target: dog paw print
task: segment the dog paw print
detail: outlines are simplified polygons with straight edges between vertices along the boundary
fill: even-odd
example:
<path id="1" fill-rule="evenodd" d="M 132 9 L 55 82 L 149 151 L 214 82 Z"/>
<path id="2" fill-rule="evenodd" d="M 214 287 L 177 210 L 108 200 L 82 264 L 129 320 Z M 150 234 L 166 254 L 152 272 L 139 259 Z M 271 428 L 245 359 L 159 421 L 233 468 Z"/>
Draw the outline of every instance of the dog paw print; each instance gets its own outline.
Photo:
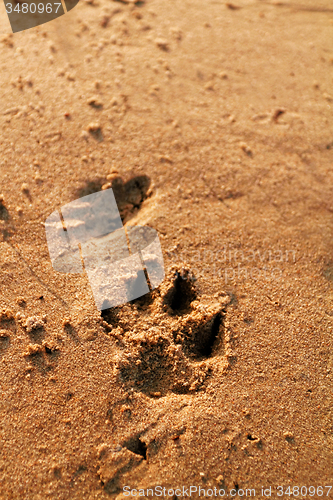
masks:
<path id="1" fill-rule="evenodd" d="M 199 296 L 189 270 L 172 267 L 167 277 L 158 289 L 122 307 L 103 311 L 104 324 L 118 343 L 119 351 L 115 372 L 123 383 L 151 397 L 159 398 L 170 392 L 183 394 L 193 393 L 202 387 L 211 370 L 210 358 L 223 357 L 226 349 L 225 326 L 226 308 L 229 302 L 229 296 L 218 299 L 203 296 Z"/>
<path id="2" fill-rule="evenodd" d="M 56 210 L 50 214 L 45 223 L 46 235 L 51 262 L 55 271 L 65 273 L 80 273 L 84 270 L 88 278 L 97 309 L 102 310 L 126 303 L 143 295 L 156 288 L 164 279 L 164 267 L 162 249 L 157 231 L 149 226 L 131 226 L 122 224 L 128 214 L 127 210 L 139 209 L 147 186 L 137 177 L 124 184 L 121 178 L 117 177 L 118 181 L 112 188 L 105 188 L 98 192 L 84 196 L 63 206 L 60 211 Z"/>

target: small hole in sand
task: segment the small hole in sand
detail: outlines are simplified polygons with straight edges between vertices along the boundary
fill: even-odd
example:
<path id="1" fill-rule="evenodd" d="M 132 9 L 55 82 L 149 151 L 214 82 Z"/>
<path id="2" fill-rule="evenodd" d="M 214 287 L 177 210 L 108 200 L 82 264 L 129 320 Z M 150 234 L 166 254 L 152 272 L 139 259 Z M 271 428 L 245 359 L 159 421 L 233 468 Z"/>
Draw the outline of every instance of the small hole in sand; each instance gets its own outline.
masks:
<path id="1" fill-rule="evenodd" d="M 144 460 L 148 459 L 147 458 L 147 445 L 138 437 L 140 436 L 136 436 L 131 438 L 123 444 L 124 447 L 135 454 L 143 457 Z"/>
<path id="2" fill-rule="evenodd" d="M 6 207 L 1 203 L 0 204 L 0 220 L 2 220 L 7 221 L 9 218 L 9 213 Z"/>
<path id="3" fill-rule="evenodd" d="M 173 311 L 179 314 L 185 313 L 189 308 L 192 301 L 196 299 L 196 294 L 190 277 L 187 272 L 183 273 L 176 271 L 172 287 L 166 295 L 164 300 L 166 304 L 168 304 Z"/>
<path id="4" fill-rule="evenodd" d="M 217 314 L 214 318 L 211 325 L 210 332 L 208 329 L 207 335 L 203 336 L 199 345 L 199 351 L 202 356 L 209 357 L 211 356 L 216 340 L 218 336 L 221 323 L 221 314 Z"/>

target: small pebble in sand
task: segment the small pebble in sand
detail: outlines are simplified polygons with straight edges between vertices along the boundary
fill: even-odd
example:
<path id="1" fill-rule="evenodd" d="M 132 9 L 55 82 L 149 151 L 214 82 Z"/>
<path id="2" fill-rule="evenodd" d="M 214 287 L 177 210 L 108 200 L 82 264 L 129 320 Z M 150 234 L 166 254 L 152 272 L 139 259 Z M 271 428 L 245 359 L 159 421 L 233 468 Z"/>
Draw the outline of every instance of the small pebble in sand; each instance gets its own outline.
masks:
<path id="1" fill-rule="evenodd" d="M 4 200 L 4 195 L 2 194 L 0 194 L 0 204 L 3 204 Z"/>
<path id="2" fill-rule="evenodd" d="M 107 15 L 102 15 L 102 16 L 99 23 L 101 27 L 106 28 L 108 27 L 111 16 Z"/>
<path id="3" fill-rule="evenodd" d="M 6 338 L 10 337 L 10 331 L 5 329 L 0 329 L 0 338 Z"/>
<path id="4" fill-rule="evenodd" d="M 95 108 L 100 108 L 104 105 L 103 104 L 99 98 L 97 97 L 99 96 L 93 96 L 87 99 L 87 104 Z"/>
<path id="5" fill-rule="evenodd" d="M 84 130 L 81 132 L 81 138 L 86 139 L 84 140 L 88 140 L 89 136 L 88 132 Z"/>
<path id="6" fill-rule="evenodd" d="M 252 156 L 253 154 L 251 149 L 246 143 L 242 142 L 240 143 L 240 147 L 248 156 Z"/>
<path id="7" fill-rule="evenodd" d="M 227 2 L 226 5 L 226 7 L 232 10 L 239 10 L 241 7 L 238 6 L 229 2 Z"/>
<path id="8" fill-rule="evenodd" d="M 287 431 L 283 433 L 284 438 L 290 443 L 291 442 L 294 440 L 294 436 L 292 432 L 288 431 Z"/>
<path id="9" fill-rule="evenodd" d="M 159 155 L 159 157 L 158 158 L 161 163 L 167 163 L 172 164 L 173 162 L 170 156 L 166 155 Z"/>
<path id="10" fill-rule="evenodd" d="M 47 44 L 51 52 L 53 53 L 57 52 L 57 50 L 54 44 L 50 41 L 48 41 Z"/>
<path id="11" fill-rule="evenodd" d="M 67 327 L 71 326 L 71 322 L 70 318 L 66 317 L 68 318 L 64 318 L 63 323 L 63 327 Z"/>
<path id="12" fill-rule="evenodd" d="M 113 171 L 109 174 L 108 174 L 106 178 L 107 178 L 107 180 L 111 182 L 118 177 L 118 171 Z"/>
<path id="13" fill-rule="evenodd" d="M 171 27 L 170 30 L 171 35 L 177 40 L 180 41 L 182 39 L 183 35 L 183 34 L 180 28 L 178 27 Z"/>
<path id="14" fill-rule="evenodd" d="M 23 213 L 23 211 L 22 207 L 17 207 L 16 210 L 17 213 L 20 217 Z"/>
<path id="15" fill-rule="evenodd" d="M 35 172 L 34 179 L 37 183 L 40 183 L 44 180 L 41 177 L 39 172 L 37 172 L 39 171 Z"/>
<path id="16" fill-rule="evenodd" d="M 155 41 L 156 46 L 162 50 L 167 51 L 169 50 L 169 44 L 167 40 L 163 38 L 156 38 Z"/>
<path id="17" fill-rule="evenodd" d="M 215 89 L 214 84 L 214 82 L 212 81 L 210 81 L 206 83 L 204 87 L 206 90 L 210 90 L 213 91 Z"/>
<path id="18" fill-rule="evenodd" d="M 272 119 L 275 123 L 277 123 L 280 116 L 282 116 L 286 111 L 285 109 L 281 108 L 280 109 L 276 109 L 273 114 Z"/>
<path id="19" fill-rule="evenodd" d="M 90 132 L 96 132 L 100 130 L 101 129 L 101 125 L 97 122 L 91 122 L 87 127 L 87 131 Z"/>
<path id="20" fill-rule="evenodd" d="M 26 194 L 29 193 L 29 187 L 27 183 L 22 183 L 21 187 L 21 191 Z"/>
<path id="21" fill-rule="evenodd" d="M 14 46 L 13 40 L 12 39 L 13 35 L 12 33 L 4 35 L 0 38 L 0 42 L 1 42 L 6 46 L 10 48 L 13 48 Z"/>
<path id="22" fill-rule="evenodd" d="M 142 15 L 139 11 L 135 10 L 132 12 L 132 16 L 137 19 L 139 20 L 142 19 Z"/>

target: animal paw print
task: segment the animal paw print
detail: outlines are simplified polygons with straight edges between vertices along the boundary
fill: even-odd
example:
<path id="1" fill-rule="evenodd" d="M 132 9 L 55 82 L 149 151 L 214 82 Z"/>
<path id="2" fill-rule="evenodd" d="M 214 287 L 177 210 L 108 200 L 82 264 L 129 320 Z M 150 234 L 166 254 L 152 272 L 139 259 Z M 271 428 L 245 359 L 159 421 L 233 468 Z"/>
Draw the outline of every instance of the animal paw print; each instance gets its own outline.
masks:
<path id="1" fill-rule="evenodd" d="M 103 311 L 104 325 L 116 340 L 119 348 L 118 358 L 116 362 L 116 373 L 123 383 L 151 397 L 160 397 L 170 392 L 182 394 L 193 393 L 202 387 L 211 370 L 210 358 L 223 357 L 225 353 L 225 324 L 226 308 L 230 300 L 229 297 L 214 299 L 204 296 L 199 297 L 189 270 L 172 267 L 167 277 L 158 289 L 122 307 Z"/>

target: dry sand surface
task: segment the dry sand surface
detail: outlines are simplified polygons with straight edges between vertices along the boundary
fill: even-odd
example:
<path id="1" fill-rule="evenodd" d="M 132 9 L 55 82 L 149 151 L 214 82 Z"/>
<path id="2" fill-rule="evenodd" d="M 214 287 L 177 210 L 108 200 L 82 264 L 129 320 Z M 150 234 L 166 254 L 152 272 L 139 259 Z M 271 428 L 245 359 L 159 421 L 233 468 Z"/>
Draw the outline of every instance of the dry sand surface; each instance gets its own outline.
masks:
<path id="1" fill-rule="evenodd" d="M 0 211 L 0 341 L 1 390 L 0 499 L 24 500 L 65 499 L 72 500 L 126 498 L 122 487 L 137 488 L 147 499 L 147 488 L 195 486 L 245 497 L 245 490 L 273 487 L 271 498 L 289 498 L 287 486 L 315 486 L 314 499 L 333 490 L 332 338 L 333 300 L 333 6 L 330 0 L 233 0 L 231 4 L 218 0 L 147 0 L 136 3 L 107 0 L 82 0 L 72 12 L 46 25 L 0 39 L 1 104 Z M 114 187 L 124 223 L 147 225 L 159 231 L 167 277 L 155 291 L 124 306 L 98 312 L 86 274 L 61 274 L 52 269 L 43 224 L 50 213 L 70 201 L 103 188 Z M 186 496 L 182 489 L 169 495 L 174 499 Z"/>

